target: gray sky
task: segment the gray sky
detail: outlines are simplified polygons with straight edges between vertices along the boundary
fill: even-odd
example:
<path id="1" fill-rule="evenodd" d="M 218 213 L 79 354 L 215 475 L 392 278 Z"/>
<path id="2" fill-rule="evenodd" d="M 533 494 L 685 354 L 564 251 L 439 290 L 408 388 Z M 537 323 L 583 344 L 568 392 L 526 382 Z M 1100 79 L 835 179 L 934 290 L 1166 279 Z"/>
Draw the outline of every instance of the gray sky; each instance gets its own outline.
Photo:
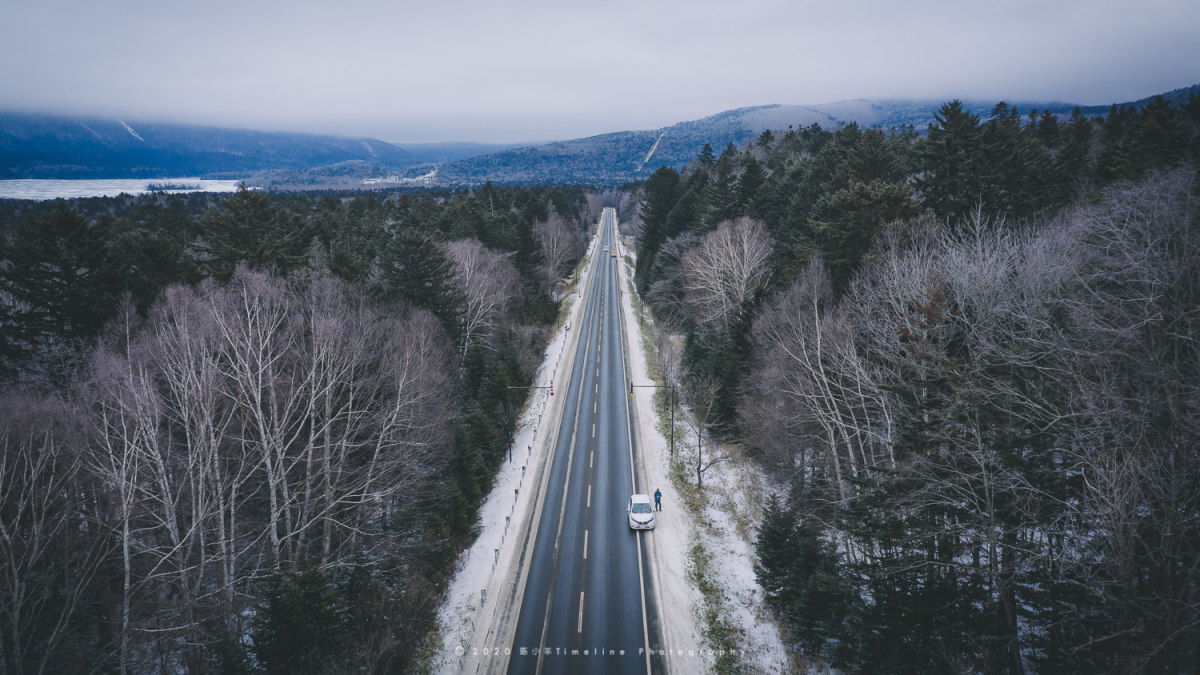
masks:
<path id="1" fill-rule="evenodd" d="M 369 136 L 391 141 L 469 140 L 506 142 L 565 139 L 627 129 L 652 129 L 738 107 L 771 103 L 814 104 L 856 98 L 1031 100 L 1100 104 L 1131 100 L 1200 82 L 1200 2 L 1193 0 L 828 0 L 818 3 L 778 0 L 496 0 L 336 0 L 327 2 L 263 0 L 4 0 L 0 5 L 0 109 L 106 115 L 248 128 Z"/>

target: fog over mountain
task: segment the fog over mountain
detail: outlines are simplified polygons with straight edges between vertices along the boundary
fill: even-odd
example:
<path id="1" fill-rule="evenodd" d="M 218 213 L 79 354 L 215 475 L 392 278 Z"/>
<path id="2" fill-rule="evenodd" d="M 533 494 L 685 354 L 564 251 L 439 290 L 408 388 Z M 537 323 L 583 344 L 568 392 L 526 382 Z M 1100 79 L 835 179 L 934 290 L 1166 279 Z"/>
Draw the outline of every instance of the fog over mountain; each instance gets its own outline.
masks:
<path id="1" fill-rule="evenodd" d="M 391 144 L 377 139 L 204 127 L 92 117 L 68 117 L 0 112 L 0 178 L 72 178 L 199 177 L 244 179 L 271 189 L 295 189 L 309 187 L 417 187 L 479 184 L 486 181 L 501 183 L 619 183 L 643 178 L 661 166 L 683 166 L 707 143 L 718 152 L 730 143 L 740 146 L 767 130 L 780 131 L 814 125 L 832 128 L 852 123 L 885 128 L 914 127 L 918 132 L 927 127 L 944 101 L 890 100 L 855 100 L 813 105 L 768 105 L 740 108 L 658 129 L 622 131 L 583 138 L 520 147 L 472 143 Z M 1035 109 L 1067 115 L 1077 106 L 1066 102 L 1007 102 L 1025 114 Z M 997 101 L 964 101 L 966 108 L 985 118 Z M 1200 89 L 1198 85 L 1163 94 L 1178 105 Z M 1104 114 L 1109 106 L 1085 107 L 1086 114 Z M 1146 99 L 1126 104 L 1140 106 Z"/>

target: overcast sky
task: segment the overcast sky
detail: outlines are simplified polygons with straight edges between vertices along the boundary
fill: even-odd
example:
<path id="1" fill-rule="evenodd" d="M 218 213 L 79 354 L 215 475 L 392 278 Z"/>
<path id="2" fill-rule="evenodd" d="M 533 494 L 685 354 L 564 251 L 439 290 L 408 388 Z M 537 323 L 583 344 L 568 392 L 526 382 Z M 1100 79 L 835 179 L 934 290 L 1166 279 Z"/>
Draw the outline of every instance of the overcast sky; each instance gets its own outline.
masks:
<path id="1" fill-rule="evenodd" d="M 1191 0 L 828 0 L 819 3 L 796 0 L 423 0 L 292 0 L 192 0 L 3 0 L 0 4 L 0 109 L 90 114 L 251 128 L 374 137 L 391 141 L 460 140 L 506 142 L 563 139 L 627 129 L 652 129 L 738 107 L 771 103 L 814 104 L 857 98 L 1025 100 L 1100 104 L 1127 101 L 1200 82 L 1200 1 Z"/>

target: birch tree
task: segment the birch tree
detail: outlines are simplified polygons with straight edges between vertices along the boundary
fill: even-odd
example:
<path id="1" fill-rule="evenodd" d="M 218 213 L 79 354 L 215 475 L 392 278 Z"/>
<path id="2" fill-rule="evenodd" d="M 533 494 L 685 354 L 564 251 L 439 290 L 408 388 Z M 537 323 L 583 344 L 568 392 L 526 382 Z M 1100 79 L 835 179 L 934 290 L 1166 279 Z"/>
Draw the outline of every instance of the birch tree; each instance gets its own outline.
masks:
<path id="1" fill-rule="evenodd" d="M 86 481 L 78 431 L 69 410 L 59 402 L 25 394 L 9 393 L 0 398 L 0 671 L 17 675 L 83 670 L 88 666 L 72 658 L 87 651 L 70 644 L 73 639 L 85 644 L 90 640 L 77 632 L 82 608 L 93 591 L 92 584 L 109 547 L 103 522 L 89 517 L 95 515 L 87 503 L 97 496 Z"/>
<path id="2" fill-rule="evenodd" d="M 519 295 L 520 279 L 516 269 L 507 257 L 491 251 L 477 240 L 461 240 L 450 243 L 446 248 L 454 270 L 454 277 L 464 301 L 461 317 L 462 352 L 463 358 L 471 347 L 476 346 L 493 349 L 492 339 L 496 330 Z"/>
<path id="3" fill-rule="evenodd" d="M 581 255 L 583 248 L 583 240 L 580 231 L 559 214 L 552 213 L 546 220 L 536 223 L 534 228 L 540 244 L 544 267 L 551 284 L 556 283 L 567 271 L 567 264 Z"/>
<path id="4" fill-rule="evenodd" d="M 724 221 L 684 257 L 682 264 L 682 281 L 686 300 L 693 309 L 695 322 L 705 329 L 726 332 L 749 300 L 764 287 L 770 275 L 769 257 L 773 243 L 762 224 L 748 218 L 741 218 L 735 221 Z"/>

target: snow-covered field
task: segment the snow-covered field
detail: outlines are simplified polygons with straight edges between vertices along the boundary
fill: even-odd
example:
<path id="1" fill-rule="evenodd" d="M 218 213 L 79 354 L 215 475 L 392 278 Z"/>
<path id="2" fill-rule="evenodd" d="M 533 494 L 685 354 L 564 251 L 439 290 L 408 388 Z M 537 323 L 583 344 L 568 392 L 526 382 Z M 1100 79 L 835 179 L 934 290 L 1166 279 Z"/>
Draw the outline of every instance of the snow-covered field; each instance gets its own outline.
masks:
<path id="1" fill-rule="evenodd" d="M 688 552 L 699 542 L 708 554 L 708 577 L 721 591 L 715 600 L 721 620 L 732 628 L 734 659 L 751 672 L 791 672 L 797 667 L 781 641 L 780 629 L 768 612 L 753 572 L 755 530 L 768 489 L 762 476 L 748 462 L 730 461 L 716 465 L 705 474 L 705 504 L 699 514 L 690 514 L 669 478 L 669 446 L 659 431 L 653 405 L 654 388 L 636 388 L 632 401 L 640 470 L 649 488 L 663 491 L 663 511 L 657 514 L 658 526 L 646 539 L 652 570 L 654 600 L 661 618 L 662 645 L 668 670 L 673 673 L 711 672 L 718 657 L 703 637 L 702 615 L 706 600 L 688 578 Z M 515 615 L 510 603 L 519 559 L 521 534 L 536 510 L 534 482 L 542 475 L 557 427 L 556 397 L 549 397 L 546 390 L 537 388 L 514 439 L 513 460 L 502 468 L 480 514 L 481 537 L 462 556 L 439 613 L 440 639 L 428 661 L 430 671 L 442 673 L 487 673 L 506 660 L 504 638 L 496 636 Z M 626 351 L 634 384 L 651 384 L 631 292 L 632 252 L 626 252 L 621 269 L 621 301 L 626 329 Z M 582 306 L 577 295 L 568 317 L 547 348 L 536 384 L 547 387 L 551 380 L 563 381 L 574 349 L 574 336 L 567 326 L 578 325 Z M 695 438 L 684 435 L 677 418 L 676 451 Z M 587 284 L 591 270 L 586 268 L 579 285 Z M 589 260 L 597 244 L 593 239 L 588 252 Z"/>

